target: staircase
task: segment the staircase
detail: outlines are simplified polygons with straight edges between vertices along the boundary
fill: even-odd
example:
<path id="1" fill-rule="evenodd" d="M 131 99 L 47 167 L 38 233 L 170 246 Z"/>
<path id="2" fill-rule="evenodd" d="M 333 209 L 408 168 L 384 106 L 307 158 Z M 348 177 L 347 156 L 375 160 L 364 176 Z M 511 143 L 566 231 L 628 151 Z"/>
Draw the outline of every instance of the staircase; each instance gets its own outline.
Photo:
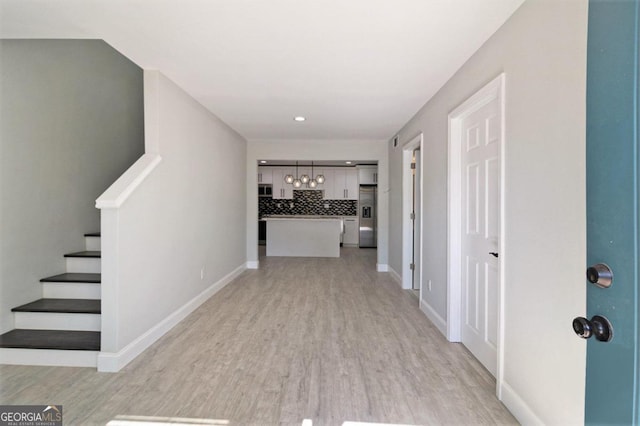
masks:
<path id="1" fill-rule="evenodd" d="M 101 308 L 101 258 L 99 233 L 85 234 L 85 251 L 66 254 L 66 273 L 41 279 L 42 287 L 42 298 L 13 309 L 15 329 L 0 336 L 0 364 L 78 366 L 97 367 L 97 354 L 100 350 Z"/>

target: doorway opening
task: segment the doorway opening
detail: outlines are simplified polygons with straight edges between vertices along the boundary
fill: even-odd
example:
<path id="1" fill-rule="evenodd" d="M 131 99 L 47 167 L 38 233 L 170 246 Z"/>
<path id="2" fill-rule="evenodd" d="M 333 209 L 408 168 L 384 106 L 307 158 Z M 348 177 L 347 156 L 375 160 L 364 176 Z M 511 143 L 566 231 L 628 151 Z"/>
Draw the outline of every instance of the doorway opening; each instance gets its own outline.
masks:
<path id="1" fill-rule="evenodd" d="M 257 248 L 258 260 L 271 256 L 314 257 L 335 257 L 334 240 L 324 242 L 322 251 L 318 238 L 306 238 L 299 233 L 293 233 L 285 238 L 268 230 L 277 228 L 273 223 L 296 219 L 291 223 L 304 224 L 304 232 L 319 228 L 323 222 L 332 221 L 339 224 L 339 231 L 330 233 L 337 236 L 339 257 L 353 252 L 354 248 L 367 248 L 360 255 L 373 259 L 376 266 L 378 239 L 378 193 L 379 173 L 377 160 L 274 160 L 269 158 L 256 160 L 257 194 Z M 331 246 L 331 256 L 326 255 L 324 247 Z"/>
<path id="2" fill-rule="evenodd" d="M 413 229 L 412 236 L 413 240 L 412 271 L 412 290 L 419 295 L 421 284 L 421 257 L 420 236 L 421 234 L 420 221 L 415 219 L 421 217 L 421 184 L 420 175 L 421 165 L 419 160 L 421 152 L 419 147 L 413 151 L 412 165 L 411 163 L 413 179 L 412 191 L 413 191 L 412 215 Z"/>
<path id="3" fill-rule="evenodd" d="M 403 148 L 403 225 L 402 285 L 403 289 L 415 291 L 420 301 L 422 277 L 421 263 L 422 245 L 422 211 L 421 180 L 423 135 L 420 134 L 409 141 Z"/>

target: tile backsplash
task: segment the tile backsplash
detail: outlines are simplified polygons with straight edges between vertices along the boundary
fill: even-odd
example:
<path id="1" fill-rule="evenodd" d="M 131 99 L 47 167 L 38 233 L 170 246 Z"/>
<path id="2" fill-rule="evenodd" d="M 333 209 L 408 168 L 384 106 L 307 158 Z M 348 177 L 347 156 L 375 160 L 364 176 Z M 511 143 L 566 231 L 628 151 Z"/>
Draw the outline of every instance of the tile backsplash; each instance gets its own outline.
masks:
<path id="1" fill-rule="evenodd" d="M 283 215 L 318 215 L 341 216 L 355 216 L 357 213 L 357 200 L 323 200 L 323 195 L 321 190 L 293 190 L 293 199 L 286 200 L 267 198 L 259 198 L 259 217 L 261 218 L 265 215 L 270 215 L 274 214 Z"/>

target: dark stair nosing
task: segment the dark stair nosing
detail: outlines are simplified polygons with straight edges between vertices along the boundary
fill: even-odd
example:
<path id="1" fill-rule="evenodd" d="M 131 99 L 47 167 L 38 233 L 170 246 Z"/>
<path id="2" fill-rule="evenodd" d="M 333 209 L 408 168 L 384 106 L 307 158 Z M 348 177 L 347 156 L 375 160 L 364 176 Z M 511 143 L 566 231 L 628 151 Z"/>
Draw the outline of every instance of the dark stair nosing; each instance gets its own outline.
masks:
<path id="1" fill-rule="evenodd" d="M 97 299 L 56 299 L 44 298 L 13 308 L 12 312 L 67 313 L 100 314 L 101 312 L 101 301 Z"/>
<path id="2" fill-rule="evenodd" d="M 100 232 L 97 232 L 93 233 L 87 233 L 83 235 L 86 237 L 100 237 L 101 235 L 101 233 Z"/>
<path id="3" fill-rule="evenodd" d="M 86 331 L 50 330 L 42 330 L 14 329 L 4 334 L 0 335 L 0 348 L 44 349 L 100 351 L 100 332 Z"/>
<path id="4" fill-rule="evenodd" d="M 101 251 L 80 251 L 82 252 L 69 253 L 64 255 L 65 258 L 100 258 L 101 256 Z"/>
<path id="5" fill-rule="evenodd" d="M 42 282 L 48 282 L 71 283 L 94 283 L 98 284 L 101 283 L 101 273 L 64 273 L 62 274 L 56 275 L 44 278 L 39 281 Z"/>

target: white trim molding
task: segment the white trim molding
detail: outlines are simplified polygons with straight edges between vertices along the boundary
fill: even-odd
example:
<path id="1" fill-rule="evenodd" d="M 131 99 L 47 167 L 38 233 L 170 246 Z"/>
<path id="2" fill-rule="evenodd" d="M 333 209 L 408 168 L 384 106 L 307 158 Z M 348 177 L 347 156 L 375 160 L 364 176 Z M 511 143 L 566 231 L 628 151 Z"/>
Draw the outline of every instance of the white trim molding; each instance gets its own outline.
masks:
<path id="1" fill-rule="evenodd" d="M 246 268 L 246 263 L 235 269 L 175 311 L 162 321 L 153 327 L 122 349 L 116 353 L 106 352 L 99 352 L 97 362 L 98 371 L 103 372 L 116 372 L 124 367 L 191 313 L 216 293 L 240 275 Z"/>
<path id="2" fill-rule="evenodd" d="M 377 263 L 376 266 L 377 272 L 388 272 L 389 270 L 389 266 L 386 264 L 381 264 Z"/>
<path id="3" fill-rule="evenodd" d="M 500 104 L 501 124 L 500 159 L 500 236 L 499 247 L 500 255 L 498 299 L 498 330 L 496 378 L 498 395 L 500 396 L 502 382 L 504 375 L 504 312 L 505 266 L 508 257 L 505 245 L 505 216 L 504 212 L 505 206 L 504 194 L 505 180 L 505 142 L 506 138 L 505 101 L 506 74 L 502 73 L 452 111 L 448 116 L 449 135 L 448 140 L 448 216 L 447 238 L 448 244 L 447 323 L 446 338 L 452 342 L 461 342 L 462 312 L 462 257 L 461 253 L 462 239 L 462 184 L 462 123 L 465 118 L 487 104 L 497 99 Z"/>
<path id="4" fill-rule="evenodd" d="M 446 338 L 447 335 L 447 325 L 445 320 L 434 310 L 432 306 L 422 299 L 420 299 L 419 305 L 420 309 L 435 326 Z"/>
<path id="5" fill-rule="evenodd" d="M 157 154 L 144 154 L 96 200 L 96 208 L 100 209 L 113 208 L 119 208 L 129 197 L 135 190 L 149 175 L 156 167 L 161 162 L 162 158 Z"/>
<path id="6" fill-rule="evenodd" d="M 393 268 L 389 267 L 389 269 L 388 271 L 391 277 L 402 287 L 402 279 L 401 275 L 396 272 Z"/>
<path id="7" fill-rule="evenodd" d="M 259 261 L 255 260 L 257 261 L 247 261 L 246 264 L 246 268 L 249 269 L 259 269 Z"/>
<path id="8" fill-rule="evenodd" d="M 514 416 L 520 424 L 531 425 L 543 425 L 545 424 L 515 391 L 511 386 L 504 381 L 500 383 L 500 393 L 503 397 L 499 398 Z"/>

